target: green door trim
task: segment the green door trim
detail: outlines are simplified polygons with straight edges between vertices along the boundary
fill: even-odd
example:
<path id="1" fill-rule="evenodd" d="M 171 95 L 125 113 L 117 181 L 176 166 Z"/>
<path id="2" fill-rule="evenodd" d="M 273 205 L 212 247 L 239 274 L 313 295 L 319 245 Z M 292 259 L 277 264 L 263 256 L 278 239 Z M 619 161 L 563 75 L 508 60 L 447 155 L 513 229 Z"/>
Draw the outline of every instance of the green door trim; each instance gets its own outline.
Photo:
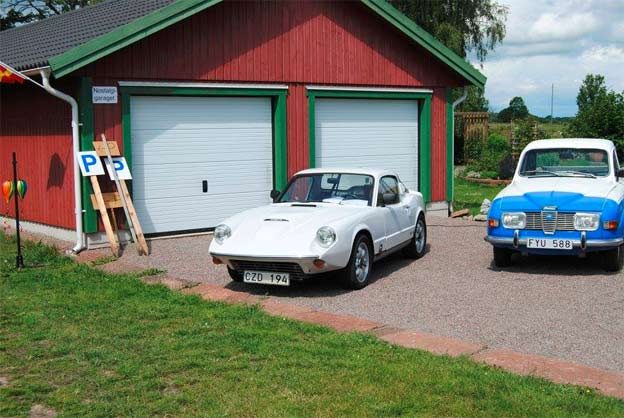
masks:
<path id="1" fill-rule="evenodd" d="M 180 88 L 158 87 L 120 87 L 121 96 L 123 147 L 125 159 L 132 168 L 130 99 L 132 95 L 183 96 L 219 96 L 242 97 L 272 97 L 273 127 L 273 155 L 274 185 L 276 189 L 283 189 L 287 182 L 287 156 L 286 103 L 287 89 L 252 89 L 230 88 Z M 80 82 L 79 103 L 80 119 L 81 123 L 80 136 L 81 150 L 93 150 L 94 132 L 94 116 L 92 100 L 92 80 L 88 77 L 82 77 Z M 83 214 L 83 228 L 85 233 L 94 233 L 98 232 L 97 214 L 91 202 L 92 189 L 89 181 L 83 177 L 81 183 Z"/>
<path id="2" fill-rule="evenodd" d="M 419 172 L 419 189 L 427 203 L 431 201 L 431 119 L 431 108 L 432 92 L 424 92 L 371 91 L 353 90 L 316 90 L 309 87 L 307 91 L 308 101 L 309 141 L 309 166 L 314 169 L 316 162 L 315 107 L 317 98 L 354 99 L 406 100 L 418 100 L 419 154 L 418 158 Z"/>
<path id="3" fill-rule="evenodd" d="M 80 79 L 78 99 L 80 127 L 79 131 L 80 139 L 80 151 L 89 151 L 94 149 L 93 142 L 95 140 L 94 129 L 94 122 L 92 98 L 92 79 L 88 77 L 81 77 Z M 98 226 L 96 212 L 91 202 L 92 187 L 87 177 L 81 176 L 81 188 L 83 216 L 83 231 L 86 233 L 92 233 L 97 232 Z"/>

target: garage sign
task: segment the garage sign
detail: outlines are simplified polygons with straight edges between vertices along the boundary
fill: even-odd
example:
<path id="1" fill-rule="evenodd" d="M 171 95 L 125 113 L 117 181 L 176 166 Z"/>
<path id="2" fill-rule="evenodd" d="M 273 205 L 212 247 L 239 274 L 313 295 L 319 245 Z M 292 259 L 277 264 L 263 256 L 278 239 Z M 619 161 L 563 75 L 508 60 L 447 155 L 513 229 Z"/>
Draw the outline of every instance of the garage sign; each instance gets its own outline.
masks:
<path id="1" fill-rule="evenodd" d="M 113 86 L 93 86 L 92 89 L 92 104 L 116 104 L 118 101 L 118 94 L 117 87 Z"/>

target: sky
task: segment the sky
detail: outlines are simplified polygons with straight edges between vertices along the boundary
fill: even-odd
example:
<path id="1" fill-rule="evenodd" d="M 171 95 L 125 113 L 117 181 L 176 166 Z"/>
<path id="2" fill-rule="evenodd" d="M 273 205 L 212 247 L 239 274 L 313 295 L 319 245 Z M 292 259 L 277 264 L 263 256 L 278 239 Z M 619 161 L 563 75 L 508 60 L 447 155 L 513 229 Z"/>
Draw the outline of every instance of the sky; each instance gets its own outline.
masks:
<path id="1" fill-rule="evenodd" d="M 508 5 L 507 34 L 502 45 L 498 45 L 495 51 L 488 55 L 481 71 L 488 77 L 485 94 L 489 101 L 491 110 L 498 111 L 506 107 L 514 95 L 523 97 L 531 113 L 541 116 L 550 116 L 551 86 L 554 82 L 554 116 L 574 116 L 577 110 L 575 97 L 586 74 L 591 73 L 605 75 L 607 87 L 620 92 L 624 91 L 624 0 L 497 0 L 501 4 Z"/>

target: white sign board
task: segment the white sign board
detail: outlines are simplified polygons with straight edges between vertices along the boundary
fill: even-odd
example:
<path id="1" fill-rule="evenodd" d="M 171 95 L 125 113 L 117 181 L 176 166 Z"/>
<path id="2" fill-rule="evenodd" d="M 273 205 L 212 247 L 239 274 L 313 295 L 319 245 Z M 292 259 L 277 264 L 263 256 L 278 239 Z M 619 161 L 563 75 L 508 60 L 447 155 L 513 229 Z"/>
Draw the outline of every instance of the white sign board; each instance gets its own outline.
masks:
<path id="1" fill-rule="evenodd" d="M 78 161 L 82 175 L 86 177 L 91 176 L 104 175 L 104 168 L 96 151 L 85 151 L 83 152 L 79 152 L 76 157 Z"/>
<path id="2" fill-rule="evenodd" d="M 92 86 L 92 104 L 116 104 L 118 101 L 118 94 L 117 87 L 113 86 Z"/>
<path id="3" fill-rule="evenodd" d="M 124 157 L 112 157 L 113 163 L 119 180 L 131 180 L 132 178 L 128 165 Z M 105 160 L 106 168 L 108 173 L 111 180 L 114 180 L 113 172 L 108 161 L 109 160 Z"/>

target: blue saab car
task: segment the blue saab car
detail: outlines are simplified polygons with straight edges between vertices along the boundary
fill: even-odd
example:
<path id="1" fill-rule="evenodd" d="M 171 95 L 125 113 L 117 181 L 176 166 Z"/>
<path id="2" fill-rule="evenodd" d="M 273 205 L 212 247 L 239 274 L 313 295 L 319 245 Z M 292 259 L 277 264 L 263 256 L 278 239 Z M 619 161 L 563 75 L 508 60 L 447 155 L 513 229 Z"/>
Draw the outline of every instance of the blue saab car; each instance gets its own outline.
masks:
<path id="1" fill-rule="evenodd" d="M 486 241 L 493 245 L 494 264 L 498 267 L 511 266 L 513 253 L 548 255 L 560 255 L 583 256 L 590 252 L 601 252 L 604 268 L 609 271 L 620 271 L 624 263 L 624 201 L 624 184 L 621 180 L 624 175 L 624 170 L 620 169 L 615 146 L 611 141 L 600 139 L 553 139 L 533 141 L 523 150 L 512 183 L 496 196 L 489 211 Z"/>

